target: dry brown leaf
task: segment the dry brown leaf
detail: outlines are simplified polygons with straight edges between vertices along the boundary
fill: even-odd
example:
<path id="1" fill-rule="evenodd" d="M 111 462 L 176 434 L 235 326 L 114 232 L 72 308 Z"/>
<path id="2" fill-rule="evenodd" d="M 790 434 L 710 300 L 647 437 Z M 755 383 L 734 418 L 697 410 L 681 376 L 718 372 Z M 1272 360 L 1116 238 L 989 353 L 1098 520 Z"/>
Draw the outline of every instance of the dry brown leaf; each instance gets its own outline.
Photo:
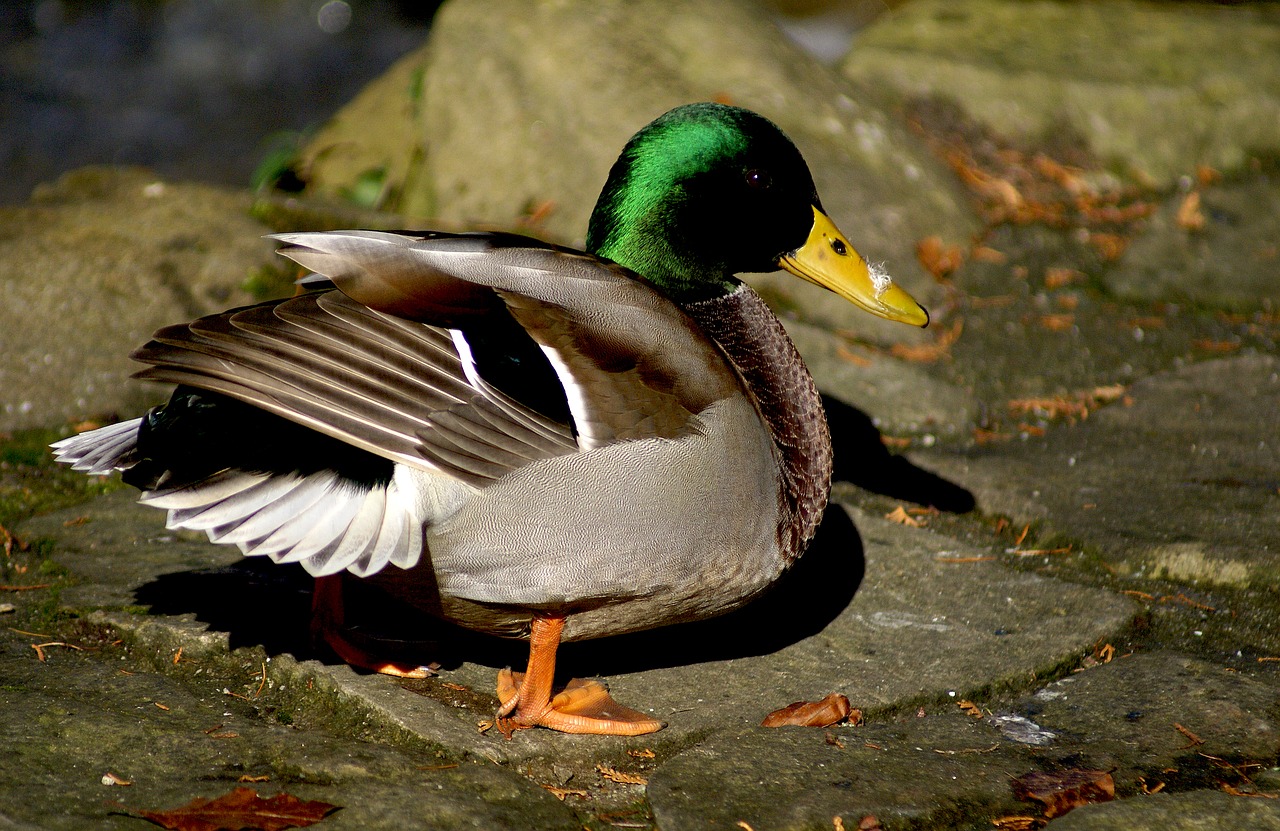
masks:
<path id="1" fill-rule="evenodd" d="M 1174 726 L 1176 730 L 1189 740 L 1190 744 L 1185 746 L 1189 748 L 1204 744 L 1204 740 L 1187 728 L 1179 723 L 1175 723 Z"/>
<path id="2" fill-rule="evenodd" d="M 917 242 L 916 249 L 917 258 L 923 267 L 939 280 L 943 280 L 963 265 L 964 257 L 963 249 L 958 245 L 946 246 L 941 237 L 935 235 L 923 239 Z"/>
<path id="3" fill-rule="evenodd" d="M 762 723 L 763 727 L 799 726 L 820 727 L 827 727 L 848 719 L 853 724 L 859 723 L 862 715 L 860 710 L 852 708 L 847 697 L 837 693 L 833 693 L 816 702 L 795 702 L 766 716 Z"/>
<path id="4" fill-rule="evenodd" d="M 1039 325 L 1050 331 L 1057 332 L 1068 331 L 1075 325 L 1074 314 L 1061 313 L 1063 314 L 1045 314 L 1040 316 L 1038 320 Z"/>
<path id="5" fill-rule="evenodd" d="M 167 811 L 138 811 L 137 815 L 173 831 L 239 831 L 243 829 L 260 829 L 264 831 L 280 831 L 313 825 L 338 808 L 334 805 L 318 801 L 303 801 L 291 795 L 282 793 L 264 800 L 251 788 L 239 787 L 213 800 L 196 798 L 186 805 Z"/>
<path id="6" fill-rule="evenodd" d="M 1226 341 L 1217 341 L 1209 339 L 1197 339 L 1192 341 L 1192 346 L 1203 351 L 1218 353 L 1222 353 L 1233 352 L 1240 349 L 1242 344 L 1240 342 Z"/>
<path id="7" fill-rule="evenodd" d="M 1051 267 L 1046 269 L 1044 277 L 1045 287 L 1049 289 L 1058 289 L 1074 283 L 1083 281 L 1086 277 L 1084 273 L 1076 269 L 1064 267 Z"/>
<path id="8" fill-rule="evenodd" d="M 921 527 L 925 524 L 909 515 L 902 505 L 900 505 L 891 512 L 883 517 L 890 521 L 910 527 Z"/>
<path id="9" fill-rule="evenodd" d="M 647 778 L 639 775 L 618 771 L 605 763 L 598 763 L 596 769 L 604 779 L 620 784 L 647 785 Z"/>
<path id="10" fill-rule="evenodd" d="M 1223 782 L 1219 784 L 1222 790 L 1232 796 L 1257 798 L 1274 799 L 1280 798 L 1280 795 L 1254 791 L 1243 791 L 1227 783 Z"/>
<path id="11" fill-rule="evenodd" d="M 1045 818 L 1052 819 L 1084 804 L 1109 801 L 1115 798 L 1114 780 L 1108 771 L 1073 769 L 1059 772 L 1033 772 L 1017 778 L 1011 783 L 1015 798 L 1025 801 L 1034 801 L 1043 804 Z"/>
<path id="12" fill-rule="evenodd" d="M 865 815 L 859 822 L 857 827 L 859 831 L 882 831 L 882 826 L 877 817 L 873 815 Z"/>
<path id="13" fill-rule="evenodd" d="M 1028 816 L 1007 816 L 991 820 L 993 826 L 1001 831 L 1035 831 L 1046 824 L 1044 820 Z"/>
<path id="14" fill-rule="evenodd" d="M 1005 253 L 994 248 L 984 245 L 976 245 L 971 249 L 970 258 L 975 261 L 996 264 L 1002 264 L 1006 262 L 1008 258 Z"/>
<path id="15" fill-rule="evenodd" d="M 1188 231 L 1202 231 L 1206 224 L 1206 219 L 1200 208 L 1201 200 L 1199 191 L 1191 191 L 1184 197 L 1177 210 L 1175 217 L 1175 221 L 1179 228 Z"/>
<path id="16" fill-rule="evenodd" d="M 982 719 L 983 715 L 982 708 L 971 701 L 967 700 L 961 700 L 957 702 L 959 708 L 968 715 L 976 719 Z"/>
<path id="17" fill-rule="evenodd" d="M 656 753 L 651 749 L 646 748 L 642 749 L 631 749 L 627 750 L 627 754 L 635 758 L 652 759 L 656 758 Z"/>
<path id="18" fill-rule="evenodd" d="M 1111 262 L 1117 260 L 1122 256 L 1128 245 L 1128 239 L 1117 234 L 1105 233 L 1091 233 L 1088 242 L 1097 252 L 1104 261 Z"/>
<path id="19" fill-rule="evenodd" d="M 133 785 L 133 781 L 127 780 L 112 772 L 109 771 L 101 777 L 101 784 L 108 786 L 129 786 Z"/>
<path id="20" fill-rule="evenodd" d="M 554 796 L 562 802 L 570 795 L 585 799 L 588 795 L 587 790 L 559 787 L 546 784 L 542 784 L 541 787 L 548 791 Z"/>

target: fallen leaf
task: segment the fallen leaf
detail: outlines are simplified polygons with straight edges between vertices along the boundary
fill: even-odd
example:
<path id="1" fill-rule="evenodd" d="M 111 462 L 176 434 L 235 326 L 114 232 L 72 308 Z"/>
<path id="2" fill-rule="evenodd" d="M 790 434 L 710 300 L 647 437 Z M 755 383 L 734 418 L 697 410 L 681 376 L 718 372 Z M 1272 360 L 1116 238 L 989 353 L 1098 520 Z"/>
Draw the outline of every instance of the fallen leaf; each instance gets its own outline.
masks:
<path id="1" fill-rule="evenodd" d="M 1204 744 L 1204 740 L 1187 728 L 1179 723 L 1175 722 L 1174 726 L 1176 730 L 1188 739 L 1190 744 L 1186 745 L 1186 748 L 1198 746 Z"/>
<path id="2" fill-rule="evenodd" d="M 857 827 L 859 831 L 882 831 L 882 826 L 877 818 L 873 815 L 865 815 L 859 822 Z"/>
<path id="3" fill-rule="evenodd" d="M 642 749 L 631 749 L 627 750 L 627 754 L 635 758 L 652 759 L 656 758 L 656 753 L 651 749 L 646 748 Z"/>
<path id="4" fill-rule="evenodd" d="M 1233 352 L 1240 349 L 1242 344 L 1240 342 L 1228 341 L 1218 341 L 1207 339 L 1197 339 L 1192 341 L 1192 346 L 1198 349 L 1209 352 L 1220 353 Z"/>
<path id="5" fill-rule="evenodd" d="M 596 764 L 596 770 L 600 773 L 603 778 L 613 782 L 622 784 L 647 785 L 647 778 L 639 775 L 619 771 L 604 763 Z"/>
<path id="6" fill-rule="evenodd" d="M 1033 772 L 1017 778 L 1011 784 L 1015 798 L 1025 801 L 1035 801 L 1044 805 L 1044 815 L 1046 819 L 1052 819 L 1084 804 L 1109 801 L 1115 798 L 1114 780 L 1108 771 L 1073 769 L 1059 772 Z"/>
<path id="7" fill-rule="evenodd" d="M 827 745 L 833 746 L 841 749 L 845 749 L 845 745 L 835 733 L 829 731 L 824 734 L 824 740 Z"/>
<path id="8" fill-rule="evenodd" d="M 923 267 L 939 280 L 943 280 L 963 265 L 964 256 L 963 249 L 959 246 L 946 246 L 940 236 L 934 235 L 923 239 L 917 242 L 916 249 L 917 258 Z"/>
<path id="9" fill-rule="evenodd" d="M 988 246 L 982 245 L 973 246 L 969 256 L 975 261 L 996 264 L 1004 264 L 1008 259 L 1006 254 L 998 250 Z"/>
<path id="10" fill-rule="evenodd" d="M 961 700 L 957 702 L 959 708 L 968 715 L 976 719 L 982 719 L 983 715 L 982 708 L 971 701 L 967 700 Z"/>
<path id="11" fill-rule="evenodd" d="M 131 786 L 133 782 L 125 779 L 112 772 L 109 771 L 101 776 L 101 784 L 108 786 Z"/>
<path id="12" fill-rule="evenodd" d="M 797 726 L 826 727 L 836 724 L 847 719 L 854 724 L 861 722 L 861 711 L 851 707 L 848 697 L 833 692 L 818 702 L 795 702 L 766 716 L 762 723 L 763 727 Z"/>
<path id="13" fill-rule="evenodd" d="M 1206 222 L 1205 216 L 1200 209 L 1201 198 L 1199 191 L 1191 191 L 1184 197 L 1177 210 L 1175 217 L 1175 221 L 1179 228 L 1188 231 L 1200 231 L 1204 229 Z"/>
<path id="14" fill-rule="evenodd" d="M 893 344 L 890 348 L 890 352 L 894 357 L 912 362 L 929 363 L 935 362 L 944 357 L 948 357 L 950 348 L 958 339 L 963 329 L 963 318 L 957 318 L 953 324 L 947 329 L 941 330 L 933 342 L 919 345 Z"/>
<path id="15" fill-rule="evenodd" d="M 924 523 L 909 515 L 906 511 L 903 506 L 900 505 L 891 512 L 883 517 L 890 521 L 910 527 L 922 527 Z"/>
<path id="16" fill-rule="evenodd" d="M 258 783 L 270 781 L 270 775 L 253 775 L 245 774 L 240 776 L 237 781 L 241 783 Z"/>
<path id="17" fill-rule="evenodd" d="M 1035 831 L 1046 824 L 1043 819 L 1027 816 L 1007 816 L 991 820 L 993 826 L 1001 831 Z"/>
<path id="18" fill-rule="evenodd" d="M 198 797 L 182 807 L 166 811 L 138 811 L 137 815 L 173 831 L 240 831 L 244 829 L 260 829 L 264 831 L 280 831 L 284 829 L 314 825 L 339 807 L 320 801 L 303 801 L 294 796 L 282 793 L 265 800 L 250 788 L 238 787 L 213 801 Z"/>
<path id="19" fill-rule="evenodd" d="M 1044 328 L 1056 332 L 1067 331 L 1071 329 L 1075 323 L 1073 314 L 1064 314 L 1046 314 L 1040 316 L 1038 322 Z"/>
<path id="20" fill-rule="evenodd" d="M 548 791 L 559 800 L 563 802 L 567 796 L 572 795 L 581 798 L 586 798 L 588 794 L 587 790 L 560 787 L 546 784 L 542 784 L 541 787 Z"/>
<path id="21" fill-rule="evenodd" d="M 1227 783 L 1223 782 L 1219 784 L 1222 790 L 1230 795 L 1242 797 L 1273 799 L 1280 798 L 1280 795 L 1254 791 L 1243 791 Z"/>
<path id="22" fill-rule="evenodd" d="M 1127 248 L 1128 240 L 1116 234 L 1106 233 L 1090 233 L 1088 242 L 1097 252 L 1104 261 L 1112 262 L 1119 259 Z"/>
<path id="23" fill-rule="evenodd" d="M 1083 281 L 1086 277 L 1084 273 L 1075 269 L 1064 267 L 1050 267 L 1045 270 L 1044 281 L 1046 289 L 1057 289 L 1074 283 Z"/>

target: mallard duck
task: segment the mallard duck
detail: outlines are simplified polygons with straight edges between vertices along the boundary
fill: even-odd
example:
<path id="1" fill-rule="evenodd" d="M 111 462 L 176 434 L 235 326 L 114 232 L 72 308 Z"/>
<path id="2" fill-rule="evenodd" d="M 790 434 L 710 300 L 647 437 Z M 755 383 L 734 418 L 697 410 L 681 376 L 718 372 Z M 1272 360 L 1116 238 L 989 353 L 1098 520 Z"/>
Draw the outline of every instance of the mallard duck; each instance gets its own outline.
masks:
<path id="1" fill-rule="evenodd" d="M 498 722 L 505 733 L 535 725 L 572 733 L 638 735 L 662 728 L 663 722 L 614 702 L 599 683 L 575 681 L 552 697 L 557 645 L 721 615 L 758 597 L 802 554 L 823 513 L 830 485 L 831 447 L 819 392 L 777 317 L 735 274 L 783 269 L 834 291 L 871 314 L 923 327 L 928 314 L 877 267 L 869 266 L 823 212 L 808 166 L 792 142 L 768 119 L 744 109 L 703 102 L 674 109 L 638 131 L 615 162 L 591 217 L 585 253 L 510 234 L 348 231 L 279 234 L 280 253 L 316 273 L 302 280 L 306 293 L 163 328 L 132 357 L 150 366 L 136 377 L 178 385 L 168 402 L 143 416 L 55 443 L 56 458 L 95 475 L 116 470 L 143 491 L 142 502 L 168 511 L 168 527 L 204 530 L 211 540 L 280 562 L 297 562 L 318 579 L 318 614 L 326 641 L 354 664 L 369 662 L 336 628 L 334 581 L 348 571 L 427 612 L 473 630 L 530 640 L 526 672 L 500 672 Z"/>

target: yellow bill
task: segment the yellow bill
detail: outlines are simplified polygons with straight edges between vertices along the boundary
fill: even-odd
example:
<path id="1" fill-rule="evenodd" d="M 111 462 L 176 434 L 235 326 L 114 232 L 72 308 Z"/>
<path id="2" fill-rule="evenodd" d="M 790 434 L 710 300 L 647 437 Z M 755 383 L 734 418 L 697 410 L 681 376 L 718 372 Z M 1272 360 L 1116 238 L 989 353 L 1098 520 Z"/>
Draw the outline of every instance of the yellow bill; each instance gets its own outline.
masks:
<path id="1" fill-rule="evenodd" d="M 861 308 L 880 317 L 922 327 L 929 323 L 928 313 L 907 292 L 895 285 L 881 269 L 869 265 L 853 247 L 829 218 L 815 206 L 813 227 L 805 243 L 799 248 L 779 258 L 778 265 L 790 273 L 830 290 Z"/>

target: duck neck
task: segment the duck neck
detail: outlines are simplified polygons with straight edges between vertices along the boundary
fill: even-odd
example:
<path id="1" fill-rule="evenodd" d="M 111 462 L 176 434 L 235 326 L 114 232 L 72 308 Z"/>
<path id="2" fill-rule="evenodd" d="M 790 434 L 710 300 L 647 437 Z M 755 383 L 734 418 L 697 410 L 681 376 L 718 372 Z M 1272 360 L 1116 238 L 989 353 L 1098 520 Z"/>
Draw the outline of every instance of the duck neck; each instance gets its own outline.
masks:
<path id="1" fill-rule="evenodd" d="M 778 319 L 755 292 L 743 284 L 731 293 L 718 297 L 682 304 L 687 313 L 719 344 L 737 368 L 754 398 L 754 403 L 772 435 L 779 454 L 782 477 L 783 520 L 778 530 L 780 546 L 790 562 L 799 556 L 816 531 L 829 497 L 833 458 L 829 430 L 819 392 L 805 364 Z"/>

